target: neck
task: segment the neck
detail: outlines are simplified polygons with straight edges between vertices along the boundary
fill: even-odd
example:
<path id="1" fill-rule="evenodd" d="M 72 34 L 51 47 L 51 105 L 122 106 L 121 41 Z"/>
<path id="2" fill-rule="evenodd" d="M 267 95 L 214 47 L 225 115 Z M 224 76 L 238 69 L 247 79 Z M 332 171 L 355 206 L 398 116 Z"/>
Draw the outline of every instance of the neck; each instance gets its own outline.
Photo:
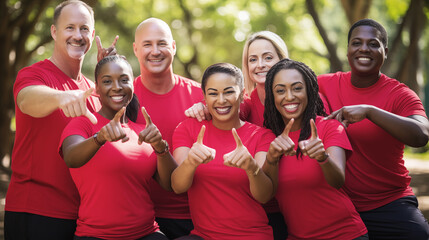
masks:
<path id="1" fill-rule="evenodd" d="M 159 94 L 165 94 L 172 90 L 175 84 L 175 81 L 173 72 L 171 71 L 159 74 L 154 74 L 142 71 L 141 72 L 141 80 L 143 85 L 149 90 L 154 93 Z"/>
<path id="2" fill-rule="evenodd" d="M 264 105 L 265 99 L 265 85 L 263 84 L 258 84 L 256 85 L 256 89 L 258 96 L 259 100 L 261 101 L 262 105 Z"/>
<path id="3" fill-rule="evenodd" d="M 245 122 L 241 120 L 240 119 L 238 113 L 237 114 L 237 115 L 233 117 L 232 118 L 231 120 L 227 121 L 220 121 L 214 118 L 212 120 L 213 125 L 217 128 L 223 130 L 232 130 L 232 128 L 238 129 L 239 128 L 244 125 Z"/>
<path id="4" fill-rule="evenodd" d="M 72 79 L 77 80 L 81 73 L 81 69 L 83 61 L 83 57 L 81 60 L 71 59 L 66 59 L 62 57 L 59 57 L 58 54 L 55 54 L 55 50 L 53 54 L 49 60 L 55 65 L 63 72 Z"/>
<path id="5" fill-rule="evenodd" d="M 118 112 L 110 112 L 112 111 L 111 109 L 107 110 L 103 105 L 102 108 L 98 111 L 98 115 L 99 114 L 105 118 L 109 120 L 112 120 L 116 114 Z M 120 123 L 123 124 L 128 122 L 128 118 L 126 116 L 126 109 L 120 119 Z"/>
<path id="6" fill-rule="evenodd" d="M 358 88 L 366 88 L 371 86 L 375 84 L 379 79 L 381 75 L 381 72 L 375 73 L 377 74 L 371 74 L 365 75 L 354 73 L 352 70 L 351 75 L 351 81 L 352 85 Z"/>

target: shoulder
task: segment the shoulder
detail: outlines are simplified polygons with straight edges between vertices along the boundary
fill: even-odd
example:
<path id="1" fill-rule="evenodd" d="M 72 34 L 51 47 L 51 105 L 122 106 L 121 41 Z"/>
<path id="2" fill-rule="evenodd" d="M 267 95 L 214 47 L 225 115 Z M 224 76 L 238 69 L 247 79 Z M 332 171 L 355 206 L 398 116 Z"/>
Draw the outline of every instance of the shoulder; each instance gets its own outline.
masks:
<path id="1" fill-rule="evenodd" d="M 188 86 L 190 87 L 201 88 L 201 84 L 191 79 L 178 75 L 174 75 L 177 81 L 176 80 L 177 85 Z"/>
<path id="2" fill-rule="evenodd" d="M 264 137 L 262 138 L 268 137 L 274 139 L 275 137 L 274 133 L 270 130 L 265 128 L 249 122 L 245 122 L 245 123 L 242 127 L 242 131 L 247 133 L 250 134 L 250 137 L 257 137 L 259 138 Z"/>
<path id="3" fill-rule="evenodd" d="M 334 73 L 322 74 L 317 76 L 318 81 L 333 81 L 338 80 L 343 78 L 347 78 L 348 75 L 350 75 L 350 72 L 339 72 L 341 71 Z"/>

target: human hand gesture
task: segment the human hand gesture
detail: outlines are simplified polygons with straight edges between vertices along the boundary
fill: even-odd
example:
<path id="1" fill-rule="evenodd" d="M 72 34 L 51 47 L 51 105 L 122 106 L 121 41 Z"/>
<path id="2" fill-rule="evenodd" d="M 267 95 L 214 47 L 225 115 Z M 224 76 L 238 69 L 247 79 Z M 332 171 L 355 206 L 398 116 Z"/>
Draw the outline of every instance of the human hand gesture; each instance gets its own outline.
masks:
<path id="1" fill-rule="evenodd" d="M 240 138 L 237 133 L 235 128 L 232 128 L 232 133 L 236 143 L 236 149 L 228 153 L 223 156 L 225 166 L 237 167 L 243 169 L 248 173 L 255 173 L 255 169 L 258 169 L 259 167 L 256 161 L 251 155 L 248 151 L 248 150 L 243 144 Z"/>
<path id="2" fill-rule="evenodd" d="M 63 112 L 66 117 L 72 117 L 85 116 L 94 124 L 98 123 L 96 117 L 87 109 L 86 104 L 86 100 L 93 92 L 95 88 L 91 88 L 85 91 L 81 90 L 72 90 L 63 92 L 60 98 L 59 107 Z"/>
<path id="3" fill-rule="evenodd" d="M 141 110 L 143 115 L 145 119 L 146 125 L 145 129 L 140 132 L 139 135 L 138 144 L 142 144 L 144 142 L 151 144 L 154 149 L 158 152 L 162 152 L 165 148 L 167 144 L 163 141 L 162 136 L 159 130 L 153 122 L 152 122 L 150 117 L 144 107 L 142 107 Z"/>
<path id="4" fill-rule="evenodd" d="M 208 110 L 208 108 L 201 102 L 197 102 L 199 103 L 196 103 L 185 111 L 186 118 L 187 117 L 192 118 L 196 118 L 200 123 L 203 120 L 209 120 L 211 119 L 211 115 Z"/>
<path id="5" fill-rule="evenodd" d="M 107 141 L 112 142 L 120 140 L 122 140 L 122 142 L 125 142 L 129 140 L 128 136 L 126 134 L 121 125 L 121 119 L 123 116 L 125 112 L 126 108 L 124 106 L 122 109 L 117 112 L 112 120 L 107 124 L 101 128 L 99 132 L 97 137 L 98 142 L 102 143 L 102 144 L 106 142 Z"/>
<path id="6" fill-rule="evenodd" d="M 282 155 L 285 155 L 292 156 L 296 155 L 296 151 L 294 150 L 295 146 L 295 144 L 289 136 L 289 133 L 291 129 L 294 122 L 294 119 L 292 118 L 285 127 L 284 131 L 275 139 L 271 142 L 268 152 L 267 156 L 267 161 L 272 164 L 276 164 L 280 159 Z M 271 158 L 271 160 L 269 159 L 268 158 Z"/>
<path id="7" fill-rule="evenodd" d="M 107 56 L 115 55 L 117 54 L 116 49 L 116 44 L 119 37 L 118 35 L 117 35 L 109 48 L 103 48 L 102 45 L 101 40 L 99 36 L 96 36 L 96 42 L 98 51 L 97 56 L 97 62 L 98 62 L 102 59 Z"/>
<path id="8" fill-rule="evenodd" d="M 332 113 L 327 117 L 324 119 L 335 119 L 342 123 L 342 125 L 346 128 L 347 128 L 349 124 L 355 123 L 361 121 L 366 118 L 367 118 L 368 112 L 371 108 L 371 106 L 362 104 L 362 105 L 345 106 L 338 110 Z"/>
<path id="9" fill-rule="evenodd" d="M 215 149 L 210 148 L 204 145 L 203 141 L 205 130 L 206 127 L 203 125 L 198 135 L 197 140 L 193 145 L 189 151 L 187 160 L 192 166 L 196 167 L 203 163 L 207 163 L 214 159 L 216 153 Z"/>
<path id="10" fill-rule="evenodd" d="M 317 129 L 315 123 L 313 119 L 310 119 L 311 133 L 311 137 L 307 140 L 300 141 L 298 144 L 304 156 L 308 156 L 313 159 L 315 159 L 320 162 L 325 161 L 328 156 L 325 151 L 324 145 L 323 144 L 321 140 L 318 136 Z"/>

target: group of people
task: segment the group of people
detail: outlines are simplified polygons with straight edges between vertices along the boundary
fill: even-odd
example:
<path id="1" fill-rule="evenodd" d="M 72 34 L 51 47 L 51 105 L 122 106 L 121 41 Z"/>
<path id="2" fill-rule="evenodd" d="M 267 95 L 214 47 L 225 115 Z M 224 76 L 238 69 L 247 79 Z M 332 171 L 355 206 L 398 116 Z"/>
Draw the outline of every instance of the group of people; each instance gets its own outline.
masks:
<path id="1" fill-rule="evenodd" d="M 277 34 L 267 31 L 254 33 L 247 39 L 243 52 L 242 70 L 229 63 L 215 63 L 205 70 L 201 84 L 173 73 L 172 63 L 177 48 L 168 24 L 157 18 L 146 19 L 136 29 L 133 49 L 140 66 L 140 76 L 134 78 L 132 68 L 125 58 L 116 54 L 116 37 L 110 48 L 103 48 L 97 38 L 98 54 L 94 83 L 80 73 L 84 57 L 90 48 L 95 35 L 93 10 L 83 1 L 69 0 L 57 6 L 51 31 L 54 42 L 52 57 L 20 70 L 14 86 L 16 113 L 16 136 L 12 159 L 12 176 L 6 198 L 5 215 L 5 239 L 256 239 L 429 239 L 429 224 L 418 208 L 417 200 L 409 185 L 410 179 L 402 157 L 405 144 L 414 147 L 425 146 L 429 138 L 429 122 L 421 102 L 417 95 L 404 85 L 379 72 L 388 52 L 386 31 L 378 22 L 368 19 L 360 20 L 349 29 L 347 55 L 351 71 L 317 76 L 306 64 L 289 59 L 286 44 Z"/>

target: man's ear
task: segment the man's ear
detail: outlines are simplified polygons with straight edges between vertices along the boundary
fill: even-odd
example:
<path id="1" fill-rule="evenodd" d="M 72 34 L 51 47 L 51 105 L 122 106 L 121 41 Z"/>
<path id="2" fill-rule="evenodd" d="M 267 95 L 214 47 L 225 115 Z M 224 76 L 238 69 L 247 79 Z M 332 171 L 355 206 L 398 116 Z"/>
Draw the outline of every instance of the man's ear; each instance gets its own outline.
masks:
<path id="1" fill-rule="evenodd" d="M 56 40 L 56 27 L 53 23 L 51 26 L 51 36 L 54 40 L 55 42 Z"/>

